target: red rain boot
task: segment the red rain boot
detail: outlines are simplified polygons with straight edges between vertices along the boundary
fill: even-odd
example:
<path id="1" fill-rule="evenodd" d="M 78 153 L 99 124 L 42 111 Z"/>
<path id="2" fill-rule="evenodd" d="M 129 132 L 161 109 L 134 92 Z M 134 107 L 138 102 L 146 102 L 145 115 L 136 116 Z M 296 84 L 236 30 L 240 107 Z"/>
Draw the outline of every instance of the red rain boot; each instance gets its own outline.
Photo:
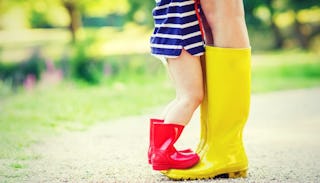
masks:
<path id="1" fill-rule="evenodd" d="M 151 118 L 150 121 L 150 133 L 149 140 L 148 157 L 148 163 L 151 164 L 151 157 L 153 150 L 154 142 L 153 144 L 154 134 L 153 135 L 154 127 L 154 123 L 164 123 L 164 120 L 160 119 Z M 184 150 L 179 150 L 179 152 L 187 155 L 188 154 L 195 153 L 190 149 L 186 149 Z"/>
<path id="2" fill-rule="evenodd" d="M 184 128 L 184 125 L 172 124 L 158 123 L 154 123 L 154 146 L 153 151 L 151 157 L 151 162 L 154 170 L 182 169 L 190 168 L 196 164 L 199 160 L 199 156 L 195 153 L 186 155 L 186 154 L 181 153 L 175 149 L 174 144 L 180 136 Z"/>

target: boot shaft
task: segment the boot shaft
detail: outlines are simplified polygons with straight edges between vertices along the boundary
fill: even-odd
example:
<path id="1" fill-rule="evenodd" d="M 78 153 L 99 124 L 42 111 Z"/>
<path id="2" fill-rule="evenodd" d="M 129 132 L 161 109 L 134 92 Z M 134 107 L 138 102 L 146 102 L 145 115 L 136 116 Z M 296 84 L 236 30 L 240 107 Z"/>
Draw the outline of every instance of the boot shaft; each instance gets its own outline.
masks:
<path id="1" fill-rule="evenodd" d="M 161 151 L 170 150 L 175 150 L 174 146 L 173 146 L 180 136 L 184 128 L 184 126 L 183 125 L 173 124 L 158 123 L 154 123 L 154 132 L 153 130 L 154 138 L 153 143 L 155 151 L 156 150 L 163 150 Z"/>
<path id="2" fill-rule="evenodd" d="M 199 160 L 198 154 L 192 153 L 181 153 L 175 149 L 174 144 L 180 136 L 184 128 L 184 126 L 176 124 L 154 123 L 153 125 L 154 129 L 153 134 L 154 132 L 154 142 L 153 151 L 151 156 L 151 160 L 152 166 L 154 170 L 167 170 L 172 168 L 183 169 L 189 168 L 195 165 Z"/>
<path id="3" fill-rule="evenodd" d="M 206 132 L 206 142 L 201 154 L 200 162 L 193 168 L 186 170 L 170 170 L 166 175 L 171 178 L 176 179 L 186 179 L 211 178 L 220 175 L 227 175 L 230 177 L 245 177 L 248 166 L 248 161 L 242 141 L 242 132 L 248 116 L 249 111 L 250 93 L 250 49 L 217 48 L 213 47 L 206 47 L 206 89 L 208 100 L 206 111 L 207 111 Z"/>
<path id="4" fill-rule="evenodd" d="M 154 139 L 153 141 L 154 137 L 154 124 L 157 123 L 162 123 L 165 121 L 161 119 L 151 118 L 149 124 L 150 122 L 149 127 L 149 141 L 150 147 L 154 146 L 154 141 L 153 143 Z"/>
<path id="5" fill-rule="evenodd" d="M 226 48 L 206 47 L 206 68 L 208 105 L 207 126 L 207 146 L 208 150 L 206 158 L 208 162 L 219 162 L 216 166 L 226 167 L 233 166 L 246 167 L 248 162 L 243 144 L 242 137 L 243 129 L 248 117 L 249 112 L 250 96 L 251 68 L 251 53 L 250 49 L 240 49 Z"/>
<path id="6" fill-rule="evenodd" d="M 227 141 L 234 139 L 241 140 L 243 128 L 248 117 L 249 111 L 250 96 L 251 68 L 250 57 L 251 59 L 251 53 L 250 49 L 239 49 L 208 47 L 206 47 L 207 86 L 208 102 L 208 125 L 207 123 L 208 133 L 216 135 L 211 136 L 213 141 L 218 138 L 221 137 Z"/>

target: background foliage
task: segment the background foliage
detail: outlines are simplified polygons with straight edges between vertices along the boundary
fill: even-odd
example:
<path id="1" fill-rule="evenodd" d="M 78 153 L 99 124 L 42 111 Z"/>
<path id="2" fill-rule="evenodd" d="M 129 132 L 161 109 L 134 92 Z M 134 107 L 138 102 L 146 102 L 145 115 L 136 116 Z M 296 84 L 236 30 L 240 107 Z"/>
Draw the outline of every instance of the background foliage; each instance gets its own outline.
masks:
<path id="1" fill-rule="evenodd" d="M 0 62 L 10 62 L 6 64 L 1 63 L 0 72 L 1 79 L 9 79 L 14 85 L 22 82 L 23 78 L 30 74 L 34 74 L 38 80 L 45 61 L 52 55 L 42 55 L 42 60 L 32 61 L 32 55 L 35 51 L 42 52 L 47 46 L 48 38 L 40 39 L 31 32 L 32 38 L 22 43 L 17 34 L 21 34 L 23 39 L 29 36 L 24 34 L 20 30 L 28 30 L 43 29 L 52 30 L 52 32 L 44 31 L 44 34 L 53 35 L 64 43 L 58 43 L 52 39 L 50 44 L 55 45 L 55 48 L 47 48 L 52 52 L 56 52 L 59 58 L 55 58 L 56 62 L 63 59 L 64 76 L 82 80 L 95 84 L 99 83 L 103 74 L 106 58 L 101 57 L 111 52 L 118 54 L 112 50 L 119 45 L 111 36 L 116 32 L 136 31 L 137 26 L 146 27 L 144 35 L 150 34 L 153 23 L 151 12 L 155 4 L 154 1 L 126 0 L 119 0 L 115 1 L 101 0 L 92 1 L 88 0 L 17 0 L 0 0 L 0 28 L 5 32 L 3 42 L 0 47 L 4 54 L 15 55 L 14 51 L 31 48 L 30 54 L 20 58 L 2 57 Z M 320 3 L 316 0 L 299 1 L 295 0 L 244 0 L 247 23 L 249 28 L 252 46 L 254 50 L 289 49 L 298 48 L 319 53 L 320 37 Z M 112 31 L 104 31 L 105 35 L 96 35 L 98 30 L 107 27 Z M 65 33 L 64 29 L 70 33 L 62 36 L 57 34 L 58 30 Z M 18 37 L 16 42 L 12 41 L 8 36 Z M 144 47 L 140 50 L 145 53 L 149 51 Z M 28 56 L 31 60 L 23 64 L 18 62 L 25 62 Z M 63 50 L 56 48 L 63 45 Z M 140 39 L 132 39 L 127 41 L 136 41 Z M 108 43 L 115 46 L 104 46 Z M 130 28 L 132 24 L 137 25 Z M 146 44 L 146 40 L 141 44 Z"/>
<path id="2" fill-rule="evenodd" d="M 156 58 L 150 56 L 148 41 L 152 31 L 153 23 L 151 12 L 155 1 L 129 0 L 0 0 L 0 161 L 9 161 L 9 167 L 0 165 L 0 176 L 7 175 L 6 180 L 11 179 L 10 170 L 24 168 L 17 163 L 26 159 L 38 158 L 33 154 L 28 154 L 27 150 L 32 144 L 37 143 L 49 136 L 72 130 L 84 130 L 95 123 L 129 115 L 144 114 L 154 111 L 154 107 L 163 105 L 174 97 L 174 91 L 167 76 L 165 68 Z M 246 18 L 253 50 L 252 92 L 262 92 L 320 86 L 320 0 L 245 0 Z"/>

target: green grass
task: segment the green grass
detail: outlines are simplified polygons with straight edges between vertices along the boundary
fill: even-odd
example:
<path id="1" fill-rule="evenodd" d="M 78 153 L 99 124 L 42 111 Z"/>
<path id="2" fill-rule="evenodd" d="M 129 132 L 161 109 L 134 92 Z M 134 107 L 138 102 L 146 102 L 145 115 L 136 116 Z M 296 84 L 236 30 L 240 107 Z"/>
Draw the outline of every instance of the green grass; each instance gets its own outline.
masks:
<path id="1" fill-rule="evenodd" d="M 29 29 L 25 30 L 20 30 L 16 32 L 8 31 L 0 31 L 0 39 L 2 44 L 0 46 L 0 62 L 19 62 L 24 60 L 29 57 L 36 48 L 41 48 L 41 51 L 45 57 L 55 60 L 60 59 L 62 55 L 67 55 L 70 51 L 70 45 L 67 43 L 71 40 L 71 36 L 67 29 Z M 86 50 L 89 55 L 100 56 L 108 56 L 116 54 L 121 55 L 125 54 L 148 53 L 150 48 L 148 44 L 151 33 L 151 30 L 146 27 L 129 23 L 120 29 L 115 27 L 89 28 L 83 28 L 77 33 L 78 39 L 78 43 L 88 40 L 92 40 L 93 42 L 86 45 Z"/>
<path id="2" fill-rule="evenodd" d="M 87 45 L 86 49 L 90 55 L 101 56 L 106 56 L 110 63 L 116 63 L 120 73 L 117 78 L 113 78 L 97 86 L 89 86 L 79 83 L 65 82 L 53 87 L 45 86 L 37 88 L 32 92 L 20 91 L 14 94 L 10 90 L 6 84 L 0 83 L 0 160 L 10 161 L 4 165 L 0 165 L 0 177 L 2 171 L 8 172 L 26 168 L 23 160 L 38 159 L 38 155 L 29 152 L 30 146 L 43 141 L 48 137 L 70 131 L 86 130 L 93 125 L 99 122 L 106 122 L 112 119 L 131 115 L 146 114 L 153 111 L 153 108 L 164 105 L 174 97 L 174 90 L 171 85 L 163 67 L 158 72 L 159 61 L 147 55 L 149 48 L 147 44 L 150 31 L 144 28 L 140 28 L 128 25 L 121 31 L 112 28 L 92 29 L 86 29 L 79 33 L 81 40 L 91 36 L 95 43 Z M 252 92 L 257 93 L 320 86 L 320 56 L 313 53 L 303 52 L 298 50 L 286 51 L 254 53 L 252 60 Z M 6 34 L 2 35 L 2 41 L 1 60 L 8 61 L 18 61 L 30 54 L 30 49 L 25 48 L 31 44 L 47 45 L 41 51 L 49 58 L 59 58 L 66 49 L 66 42 L 69 37 L 65 30 L 47 32 L 43 30 L 39 31 L 26 31 L 12 41 Z M 20 176 L 20 174 L 5 173 L 9 176 Z M 39 41 L 34 43 L 34 39 L 39 37 Z"/>
<path id="3" fill-rule="evenodd" d="M 306 88 L 316 86 L 320 86 L 320 63 L 313 63 L 311 64 L 299 64 L 290 66 L 288 65 L 283 65 L 276 68 L 260 68 L 253 71 L 253 75 L 252 82 L 253 87 L 252 88 L 253 92 L 264 92 L 278 90 L 294 89 L 301 88 Z"/>
<path id="4" fill-rule="evenodd" d="M 99 122 L 106 122 L 112 119 L 132 115 L 145 114 L 151 112 L 154 107 L 160 106 L 165 104 L 174 97 L 174 90 L 171 85 L 163 67 L 155 74 L 141 70 L 140 74 L 136 75 L 124 75 L 120 78 L 105 82 L 98 86 L 90 86 L 66 82 L 54 87 L 39 87 L 32 92 L 20 91 L 15 94 L 8 92 L 8 88 L 0 84 L 0 160 L 3 159 L 13 161 L 7 165 L 12 169 L 21 169 L 23 164 L 17 163 L 26 159 L 34 159 L 39 157 L 27 151 L 31 145 L 43 141 L 49 136 L 58 135 L 64 132 L 84 130 Z M 289 51 L 287 52 L 279 52 L 257 53 L 253 55 L 252 68 L 252 90 L 254 93 L 263 92 L 320 86 L 320 63 L 319 56 L 314 54 L 298 51 Z M 146 62 L 145 54 L 141 54 L 141 62 L 137 57 L 134 65 Z"/>
<path id="5" fill-rule="evenodd" d="M 152 30 L 130 24 L 120 30 L 110 27 L 95 29 L 85 29 L 79 32 L 79 40 L 94 39 L 93 44 L 85 45 L 89 55 L 105 57 L 113 63 L 120 63 L 127 62 L 131 64 L 118 64 L 119 68 L 124 74 L 120 74 L 118 78 L 113 78 L 97 86 L 89 86 L 77 83 L 64 82 L 57 86 L 46 86 L 37 88 L 31 93 L 24 91 L 12 93 L 7 85 L 0 82 L 0 178 L 5 175 L 8 180 L 18 178 L 23 175 L 19 170 L 28 168 L 24 160 L 36 160 L 40 156 L 29 151 L 31 145 L 47 140 L 46 138 L 70 131 L 86 130 L 97 123 L 110 121 L 115 118 L 132 115 L 146 114 L 153 111 L 153 108 L 164 105 L 174 97 L 174 90 L 171 85 L 163 67 L 159 72 L 156 59 L 146 55 L 149 50 L 148 40 Z M 303 52 L 298 50 L 286 51 L 254 53 L 252 60 L 252 92 L 257 93 L 320 86 L 320 56 L 313 53 Z M 16 33 L 0 31 L 0 39 L 3 43 L 0 49 L 0 62 L 22 61 L 31 54 L 34 46 L 41 46 L 41 50 L 45 58 L 50 58 L 58 61 L 64 53 L 69 53 L 70 49 L 67 43 L 70 39 L 69 33 L 65 30 L 28 30 Z M 264 49 L 270 47 L 272 40 L 265 40 L 265 34 L 259 36 L 253 35 L 253 47 L 257 49 Z M 132 70 L 138 71 L 132 75 Z"/>
<path id="6" fill-rule="evenodd" d="M 2 99 L 0 110 L 0 159 L 22 159 L 31 158 L 29 154 L 25 154 L 25 150 L 32 144 L 42 141 L 45 136 L 57 134 L 65 131 L 84 130 L 98 122 L 104 122 L 114 118 L 118 118 L 130 115 L 142 114 L 151 109 L 155 106 L 162 105 L 170 100 L 174 95 L 172 87 L 165 80 L 161 75 L 154 78 L 146 79 L 137 79 L 135 82 L 131 81 L 123 82 L 117 81 L 110 83 L 106 83 L 100 86 L 92 86 L 90 87 L 65 83 L 59 86 L 47 89 L 43 88 L 36 89 L 33 93 L 23 92 Z"/>
<path id="7" fill-rule="evenodd" d="M 156 72 L 152 71 L 152 64 L 141 68 L 141 64 L 151 64 L 145 60 L 149 58 L 142 54 L 139 62 L 139 55 L 134 56 L 133 62 L 130 61 L 130 66 L 122 68 L 128 73 L 120 75 L 97 86 L 89 86 L 85 84 L 77 82 L 77 83 L 64 82 L 57 86 L 44 86 L 36 88 L 33 92 L 19 91 L 13 95 L 5 84 L 0 83 L 0 179 L 6 182 L 20 182 L 28 173 L 28 162 L 41 158 L 39 154 L 35 154 L 30 150 L 32 145 L 45 141 L 47 138 L 71 131 L 79 131 L 86 130 L 95 124 L 102 122 L 112 122 L 112 119 L 119 118 L 126 116 L 152 113 L 155 107 L 162 106 L 174 97 L 174 90 L 170 83 L 163 66 L 160 71 L 154 68 Z M 320 61 L 317 55 L 301 52 L 272 52 L 270 53 L 258 53 L 253 56 L 252 79 L 252 89 L 253 93 L 269 92 L 279 90 L 284 90 L 320 86 Z M 135 68 L 140 71 L 134 74 L 130 73 L 130 68 Z M 125 56 L 119 60 L 127 60 Z M 116 60 L 117 56 L 111 58 Z"/>
<path id="8" fill-rule="evenodd" d="M 254 54 L 252 61 L 252 92 L 266 92 L 278 90 L 282 90 L 304 88 L 312 87 L 316 86 L 320 86 L 320 58 L 317 54 L 303 52 L 294 50 L 295 51 L 279 52 L 275 52 L 259 54 Z"/>
<path id="9" fill-rule="evenodd" d="M 102 121 L 107 121 L 113 118 L 118 118 L 124 116 L 146 113 L 146 110 L 156 106 L 163 105 L 171 99 L 174 95 L 173 89 L 169 82 L 163 69 L 158 74 L 154 76 L 147 74 L 134 78 L 128 79 L 123 78 L 97 86 L 86 87 L 78 84 L 64 83 L 56 87 L 44 88 L 38 88 L 32 93 L 22 91 L 15 94 L 11 94 L 7 92 L 1 96 L 0 115 L 0 159 L 7 158 L 20 159 L 33 158 L 24 152 L 30 145 L 40 141 L 44 136 L 58 134 L 64 131 L 77 130 L 84 130 L 96 123 Z M 280 52 L 278 53 L 266 53 L 253 55 L 252 83 L 252 92 L 265 92 L 279 90 L 320 86 L 320 61 L 316 55 L 300 52 Z"/>

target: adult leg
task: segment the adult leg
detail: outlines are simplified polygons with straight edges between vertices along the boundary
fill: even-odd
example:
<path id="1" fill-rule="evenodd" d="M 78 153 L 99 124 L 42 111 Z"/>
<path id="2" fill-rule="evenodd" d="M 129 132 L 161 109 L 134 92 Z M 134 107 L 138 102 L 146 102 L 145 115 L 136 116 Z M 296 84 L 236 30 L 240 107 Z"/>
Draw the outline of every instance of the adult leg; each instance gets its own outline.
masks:
<path id="1" fill-rule="evenodd" d="M 250 47 L 247 32 L 244 19 L 243 5 L 241 0 L 202 0 L 202 7 L 207 19 L 213 35 L 213 46 L 206 46 L 206 84 L 208 99 L 207 130 L 207 136 L 205 148 L 196 166 L 186 170 L 179 170 L 171 169 L 165 174 L 172 179 L 187 179 L 210 178 L 221 175 L 235 178 L 238 177 L 245 177 L 248 167 L 248 161 L 242 141 L 242 132 L 248 116 L 250 99 Z"/>
<path id="2" fill-rule="evenodd" d="M 244 14 L 243 1 L 241 0 L 201 0 L 201 5 L 205 16 L 214 38 L 213 45 L 217 47 L 230 48 L 246 48 L 250 47 L 249 39 L 245 22 Z"/>

